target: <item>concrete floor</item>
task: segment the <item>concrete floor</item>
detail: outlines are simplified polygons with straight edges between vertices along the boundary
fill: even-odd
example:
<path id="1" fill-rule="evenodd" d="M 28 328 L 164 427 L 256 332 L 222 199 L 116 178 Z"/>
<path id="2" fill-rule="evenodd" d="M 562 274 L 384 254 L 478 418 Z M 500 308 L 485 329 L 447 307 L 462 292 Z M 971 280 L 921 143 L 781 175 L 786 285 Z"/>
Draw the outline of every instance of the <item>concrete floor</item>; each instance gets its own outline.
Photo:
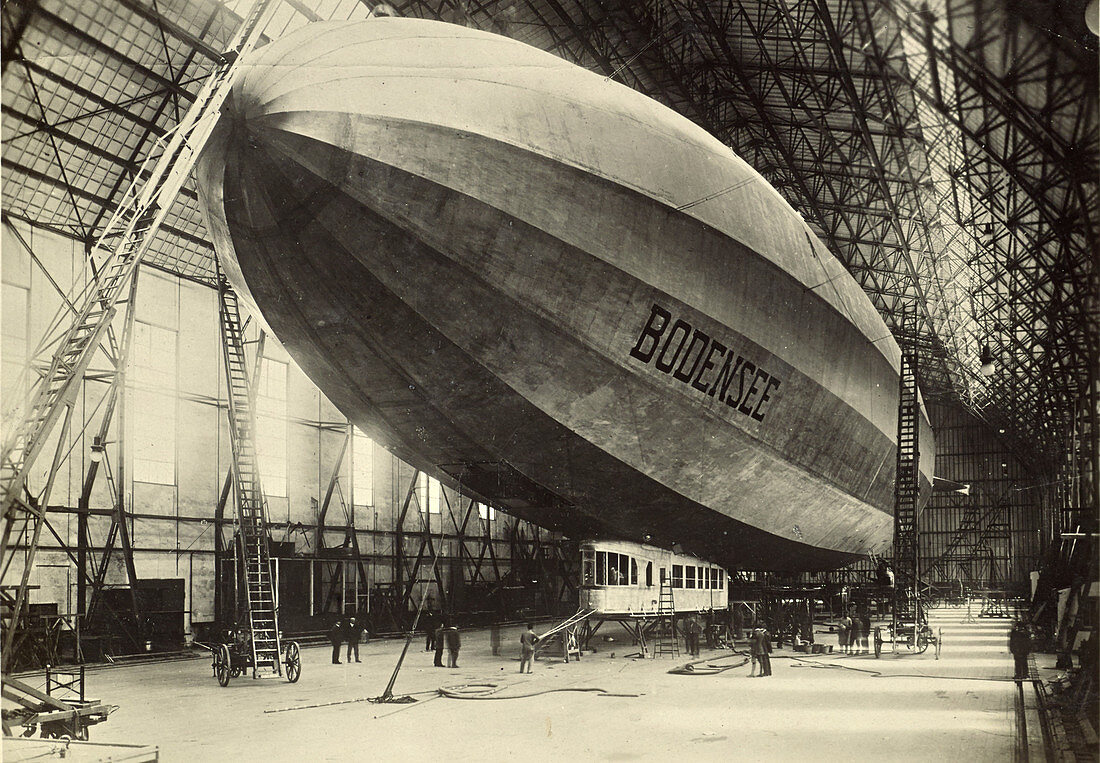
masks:
<path id="1" fill-rule="evenodd" d="M 434 668 L 420 638 L 413 642 L 394 694 L 414 694 L 420 701 L 404 705 L 380 705 L 362 701 L 304 709 L 283 709 L 379 696 L 387 684 L 403 642 L 379 639 L 361 648 L 363 663 L 332 665 L 328 648 L 304 649 L 302 681 L 234 679 L 227 689 L 218 686 L 205 659 L 105 669 L 88 674 L 89 692 L 121 707 L 109 721 L 92 729 L 92 741 L 154 744 L 166 761 L 334 761 L 406 758 L 457 761 L 564 758 L 578 760 L 925 760 L 1010 761 L 1016 745 L 1017 712 L 1011 660 L 1007 652 L 1008 620 L 966 621 L 966 609 L 934 610 L 930 625 L 942 629 L 943 650 L 938 661 L 931 649 L 923 655 L 808 656 L 785 650 L 773 655 L 773 677 L 748 679 L 748 665 L 713 675 L 670 675 L 666 671 L 688 659 L 637 660 L 623 655 L 635 651 L 628 643 L 599 641 L 599 651 L 578 662 L 538 661 L 533 675 L 518 675 L 518 627 L 505 631 L 501 657 L 492 657 L 487 630 L 466 632 L 458 670 Z M 548 692 L 529 697 L 475 701 L 438 697 L 438 687 L 497 683 L 506 695 Z M 600 688 L 614 697 L 592 692 L 550 690 Z M 820 634 L 818 641 L 835 644 L 835 634 Z M 1033 753 L 1041 760 L 1040 740 L 1032 738 Z"/>

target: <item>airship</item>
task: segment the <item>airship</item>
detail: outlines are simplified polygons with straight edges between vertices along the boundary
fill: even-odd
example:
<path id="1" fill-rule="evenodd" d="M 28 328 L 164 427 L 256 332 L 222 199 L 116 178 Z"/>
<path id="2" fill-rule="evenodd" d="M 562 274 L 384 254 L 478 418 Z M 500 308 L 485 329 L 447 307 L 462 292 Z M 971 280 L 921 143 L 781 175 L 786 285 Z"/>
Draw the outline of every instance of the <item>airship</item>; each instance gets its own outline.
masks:
<path id="1" fill-rule="evenodd" d="M 200 201 L 221 265 L 231 285 L 339 410 L 395 455 L 465 494 L 570 537 L 618 539 L 682 550 L 733 570 L 824 570 L 888 548 L 892 538 L 901 351 L 867 297 L 792 207 L 727 146 L 681 115 L 620 83 L 510 38 L 436 21 L 389 17 L 309 25 L 248 54 L 195 171 Z M 919 425 L 919 479 L 922 502 L 930 492 L 933 435 L 922 407 Z"/>

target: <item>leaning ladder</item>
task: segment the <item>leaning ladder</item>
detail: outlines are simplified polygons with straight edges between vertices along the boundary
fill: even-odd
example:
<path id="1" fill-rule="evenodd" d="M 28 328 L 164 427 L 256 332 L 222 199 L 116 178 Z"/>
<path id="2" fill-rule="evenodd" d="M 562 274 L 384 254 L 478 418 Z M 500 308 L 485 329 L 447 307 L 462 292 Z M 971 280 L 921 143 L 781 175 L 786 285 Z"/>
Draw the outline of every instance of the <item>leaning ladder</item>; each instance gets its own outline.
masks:
<path id="1" fill-rule="evenodd" d="M 680 656 L 675 624 L 675 608 L 673 591 L 670 578 L 666 575 L 661 576 L 657 615 L 656 634 L 654 646 L 654 657 L 665 655 Z"/>
<path id="2" fill-rule="evenodd" d="M 22 495 L 30 471 L 58 422 L 74 407 L 83 376 L 112 321 L 118 301 L 158 231 L 210 135 L 239 70 L 236 61 L 254 47 L 260 35 L 260 20 L 274 0 L 256 0 L 221 59 L 178 125 L 157 141 L 162 150 L 151 152 L 133 178 L 115 212 L 95 242 L 90 259 L 102 258 L 94 279 L 73 301 L 76 308 L 67 329 L 60 334 L 49 366 L 36 385 L 21 421 L 12 427 L 0 451 L 0 508 L 5 522 L 0 549 L 0 559 L 7 559 L 9 541 L 19 533 L 16 527 L 31 528 L 34 540 L 26 553 L 25 568 L 31 568 L 46 510 L 32 507 L 34 501 L 24 501 Z M 26 583 L 21 584 L 11 623 L 18 623 L 25 598 Z M 4 653 L 10 651 L 15 628 L 4 635 Z M 47 496 L 42 496 L 40 503 L 45 506 Z"/>
<path id="3" fill-rule="evenodd" d="M 246 603 L 252 639 L 253 677 L 258 677 L 259 669 L 268 668 L 277 676 L 282 675 L 281 646 L 265 515 L 265 502 L 258 471 L 255 442 L 255 419 L 252 395 L 246 363 L 243 332 L 237 296 L 223 280 L 219 285 L 220 320 L 222 331 L 223 358 L 227 381 L 231 447 L 233 459 L 233 478 L 237 507 L 236 520 L 240 553 L 246 588 Z"/>
<path id="4" fill-rule="evenodd" d="M 900 625 L 913 623 L 916 628 L 923 622 L 919 595 L 917 513 L 919 497 L 919 422 L 920 408 L 917 383 L 917 355 L 912 349 L 903 348 L 899 381 L 900 394 L 899 399 L 894 524 L 894 561 L 896 577 L 893 626 L 895 635 Z"/>

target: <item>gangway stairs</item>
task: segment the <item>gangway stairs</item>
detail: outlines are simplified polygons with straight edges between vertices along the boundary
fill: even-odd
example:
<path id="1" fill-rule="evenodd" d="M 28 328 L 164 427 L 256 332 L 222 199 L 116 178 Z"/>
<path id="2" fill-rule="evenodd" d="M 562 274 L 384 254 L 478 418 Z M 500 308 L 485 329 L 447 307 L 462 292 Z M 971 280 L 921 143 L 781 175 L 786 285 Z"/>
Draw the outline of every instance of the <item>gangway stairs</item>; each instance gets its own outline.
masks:
<path id="1" fill-rule="evenodd" d="M 157 141 L 161 151 L 152 150 L 136 173 L 114 213 L 98 237 L 89 255 L 95 277 L 72 301 L 72 318 L 63 310 L 52 326 L 59 332 L 51 343 L 56 346 L 46 371 L 36 383 L 22 418 L 11 427 L 0 452 L 0 508 L 5 522 L 0 548 L 0 559 L 8 562 L 9 544 L 13 537 L 29 531 L 31 539 L 24 560 L 24 573 L 10 618 L 6 617 L 2 653 L 9 653 L 26 598 L 26 591 L 45 516 L 52 478 L 36 500 L 23 500 L 28 475 L 59 421 L 69 416 L 77 400 L 84 375 L 112 321 L 117 304 L 193 168 L 218 119 L 221 108 L 239 71 L 237 61 L 255 46 L 261 31 L 260 21 L 274 0 L 256 0 L 245 16 L 238 31 L 180 122 Z"/>
<path id="2" fill-rule="evenodd" d="M 535 654 L 537 655 L 550 644 L 560 640 L 565 661 L 568 662 L 571 655 L 575 655 L 579 660 L 580 654 L 580 643 L 577 637 L 577 629 L 582 627 L 597 610 L 581 608 L 564 620 L 554 625 L 539 636 L 535 646 Z"/>
<path id="3" fill-rule="evenodd" d="M 666 655 L 677 657 L 680 655 L 676 630 L 674 596 L 671 581 L 667 574 L 663 574 L 660 583 L 660 587 L 653 653 L 655 657 Z"/>
<path id="4" fill-rule="evenodd" d="M 265 503 L 256 460 L 254 403 L 247 369 L 243 335 L 238 299 L 228 284 L 222 281 L 219 285 L 220 316 L 224 365 L 227 379 L 231 443 L 233 460 L 233 478 L 237 509 L 235 522 L 237 533 L 238 567 L 243 573 L 246 592 L 245 601 L 251 634 L 252 668 L 253 678 L 258 678 L 262 670 L 269 670 L 272 677 L 282 676 L 281 650 L 277 604 L 274 589 L 265 512 Z"/>
<path id="5" fill-rule="evenodd" d="M 924 615 L 920 601 L 917 519 L 919 496 L 919 425 L 920 407 L 917 379 L 917 358 L 915 350 L 903 348 L 899 381 L 899 397 L 894 524 L 894 567 L 896 575 L 893 626 L 893 632 L 897 634 L 904 628 L 918 627 L 924 624 Z"/>

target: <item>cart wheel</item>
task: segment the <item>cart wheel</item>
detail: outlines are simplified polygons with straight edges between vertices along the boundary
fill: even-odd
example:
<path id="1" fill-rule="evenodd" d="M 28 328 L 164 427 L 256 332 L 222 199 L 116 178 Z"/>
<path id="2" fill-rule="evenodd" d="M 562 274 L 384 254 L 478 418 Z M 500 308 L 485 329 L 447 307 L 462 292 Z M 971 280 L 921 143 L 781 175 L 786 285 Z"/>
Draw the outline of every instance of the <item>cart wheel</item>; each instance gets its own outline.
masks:
<path id="1" fill-rule="evenodd" d="M 876 658 L 880 658 L 881 654 L 883 641 L 880 627 L 876 627 L 874 630 L 874 653 Z"/>
<path id="2" fill-rule="evenodd" d="M 221 644 L 218 651 L 216 673 L 219 684 L 223 687 L 228 686 L 232 673 L 232 669 L 230 653 L 227 645 Z"/>
<path id="3" fill-rule="evenodd" d="M 923 653 L 928 649 L 929 643 L 928 635 L 925 629 L 918 629 L 914 635 L 915 642 L 914 649 L 918 654 Z"/>
<path id="4" fill-rule="evenodd" d="M 301 673 L 301 663 L 299 645 L 292 641 L 287 644 L 285 652 L 285 668 L 287 680 L 291 683 L 295 683 L 299 680 Z"/>

